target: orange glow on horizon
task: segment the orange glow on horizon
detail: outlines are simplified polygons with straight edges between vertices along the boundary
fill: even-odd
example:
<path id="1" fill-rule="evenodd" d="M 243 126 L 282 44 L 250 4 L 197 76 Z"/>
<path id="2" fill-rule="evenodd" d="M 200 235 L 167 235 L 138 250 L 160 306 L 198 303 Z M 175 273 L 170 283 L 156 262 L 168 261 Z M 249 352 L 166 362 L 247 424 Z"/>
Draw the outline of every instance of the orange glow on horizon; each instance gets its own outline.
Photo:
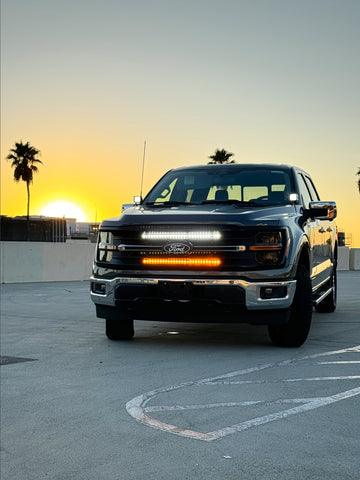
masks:
<path id="1" fill-rule="evenodd" d="M 79 222 L 86 222 L 86 217 L 83 211 L 76 205 L 72 203 L 65 201 L 58 201 L 49 204 L 40 211 L 40 215 L 51 217 L 66 218 L 76 219 L 78 223 Z"/>
<path id="2" fill-rule="evenodd" d="M 56 138 L 48 136 L 44 135 L 30 140 L 33 145 L 41 150 L 41 159 L 43 163 L 39 168 L 39 173 L 34 176 L 34 181 L 30 188 L 31 197 L 30 204 L 30 215 L 39 215 L 47 205 L 59 201 L 66 201 L 78 206 L 84 214 L 86 222 L 97 222 L 120 215 L 122 203 L 132 203 L 134 195 L 140 194 L 142 143 L 133 138 L 124 146 L 120 147 L 104 140 L 100 150 L 98 144 L 92 144 L 91 149 L 83 147 L 83 142 L 71 143 L 71 152 L 62 145 L 56 144 Z M 324 176 L 322 167 L 317 165 L 314 159 L 310 158 L 305 162 L 291 162 L 303 168 L 311 175 L 322 199 L 336 201 L 339 215 L 335 220 L 338 230 L 352 235 L 352 248 L 360 248 L 360 223 L 354 221 L 357 206 L 360 198 L 356 183 L 356 169 L 331 169 L 329 175 Z M 152 186 L 168 169 L 181 166 L 206 163 L 206 154 L 202 157 L 190 147 L 186 158 L 180 154 L 174 154 L 170 164 L 167 153 L 170 148 L 167 144 L 163 151 L 151 152 L 155 147 L 149 142 L 147 163 L 145 168 L 143 197 Z M 9 161 L 3 160 L 1 171 L 1 214 L 9 216 L 26 215 L 27 195 L 25 182 L 14 183 L 13 178 L 14 172 Z M 4 160 L 8 152 L 8 148 L 12 147 L 12 140 L 4 140 L 2 146 L 2 156 Z M 244 157 L 251 163 L 262 163 L 248 152 L 244 151 Z M 280 157 L 268 154 L 267 162 L 280 163 Z M 99 163 L 99 158 L 106 158 L 105 163 Z M 237 151 L 237 147 L 231 147 L 231 151 Z M 207 153 L 212 153 L 210 146 Z M 111 170 L 111 175 L 104 174 Z M 85 158 L 87 167 L 84 170 Z"/>

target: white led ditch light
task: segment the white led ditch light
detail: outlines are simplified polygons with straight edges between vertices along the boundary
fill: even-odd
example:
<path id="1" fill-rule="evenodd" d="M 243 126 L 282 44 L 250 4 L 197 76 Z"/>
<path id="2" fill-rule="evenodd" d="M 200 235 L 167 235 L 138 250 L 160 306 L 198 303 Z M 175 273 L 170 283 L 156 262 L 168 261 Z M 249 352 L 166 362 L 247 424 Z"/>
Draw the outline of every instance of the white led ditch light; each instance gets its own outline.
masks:
<path id="1" fill-rule="evenodd" d="M 142 239 L 149 240 L 219 240 L 221 237 L 221 233 L 218 231 L 193 231 L 189 232 L 183 231 L 176 231 L 172 232 L 168 231 L 151 231 L 147 232 L 142 232 Z"/>

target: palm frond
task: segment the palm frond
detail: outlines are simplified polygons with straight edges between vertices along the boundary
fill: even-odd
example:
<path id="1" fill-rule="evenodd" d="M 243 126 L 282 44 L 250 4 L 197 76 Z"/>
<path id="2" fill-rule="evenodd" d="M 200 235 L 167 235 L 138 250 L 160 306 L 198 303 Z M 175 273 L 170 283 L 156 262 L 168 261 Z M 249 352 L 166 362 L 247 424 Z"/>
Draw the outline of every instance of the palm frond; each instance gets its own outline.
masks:
<path id="1" fill-rule="evenodd" d="M 211 159 L 211 161 L 207 163 L 210 164 L 221 164 L 232 163 L 236 163 L 235 160 L 231 159 L 231 157 L 235 155 L 231 152 L 229 152 L 224 149 L 216 149 L 214 154 L 207 157 Z"/>
<path id="2" fill-rule="evenodd" d="M 12 162 L 11 165 L 14 170 L 14 181 L 18 182 L 22 179 L 27 185 L 28 196 L 27 215 L 29 218 L 29 203 L 30 201 L 29 186 L 33 181 L 33 174 L 38 172 L 38 167 L 35 165 L 44 163 L 37 157 L 40 153 L 40 151 L 34 147 L 28 142 L 24 143 L 21 141 L 19 142 L 15 142 L 14 148 L 10 149 L 9 153 L 6 158 L 8 160 Z"/>

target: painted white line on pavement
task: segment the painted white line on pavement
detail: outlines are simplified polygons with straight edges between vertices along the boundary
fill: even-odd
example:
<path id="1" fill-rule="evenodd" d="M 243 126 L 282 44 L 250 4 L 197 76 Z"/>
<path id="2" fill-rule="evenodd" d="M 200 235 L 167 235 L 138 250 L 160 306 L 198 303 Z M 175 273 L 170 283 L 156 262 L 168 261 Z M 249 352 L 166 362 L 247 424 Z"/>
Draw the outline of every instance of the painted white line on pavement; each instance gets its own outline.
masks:
<path id="1" fill-rule="evenodd" d="M 294 403 L 301 403 L 301 404 L 316 400 L 320 400 L 324 397 L 320 397 L 317 399 L 312 397 L 310 398 L 304 398 L 294 399 L 290 398 L 286 399 L 280 399 L 272 401 L 262 400 L 254 401 L 232 402 L 227 403 L 205 404 L 186 405 L 160 406 L 153 406 L 144 408 L 145 413 L 172 411 L 191 410 L 206 409 L 224 407 L 254 406 L 263 405 L 285 404 Z"/>
<path id="2" fill-rule="evenodd" d="M 338 364 L 336 365 L 344 364 L 360 364 L 360 361 L 335 361 L 331 362 L 317 362 L 317 364 L 322 365 Z"/>
<path id="3" fill-rule="evenodd" d="M 146 406 L 150 400 L 163 393 L 174 391 L 185 387 L 226 384 L 258 384 L 288 382 L 335 380 L 357 380 L 360 376 L 320 377 L 296 379 L 265 380 L 223 381 L 241 375 L 250 374 L 274 367 L 294 365 L 304 360 L 348 353 L 360 353 L 360 346 L 310 355 L 295 359 L 261 365 L 204 379 L 186 382 L 173 386 L 159 388 L 136 397 L 129 401 L 126 405 L 127 412 L 138 421 L 148 426 L 180 436 L 206 441 L 218 440 L 228 435 L 290 416 L 337 402 L 360 394 L 360 387 L 326 397 L 295 399 L 282 399 L 268 402 L 260 400 L 247 402 L 180 406 L 181 405 L 167 406 Z M 272 414 L 259 417 L 228 427 L 207 433 L 199 432 L 169 424 L 151 417 L 148 413 L 157 412 L 222 407 L 274 404 L 275 403 L 301 403 L 302 405 Z"/>
<path id="4" fill-rule="evenodd" d="M 218 439 L 237 432 L 243 431 L 255 426 L 261 425 L 273 421 L 286 418 L 286 417 L 314 409 L 340 401 L 353 396 L 360 395 L 360 387 L 334 395 L 315 400 L 300 406 L 272 414 L 259 417 L 223 429 L 208 433 L 207 441 Z"/>
<path id="5" fill-rule="evenodd" d="M 307 356 L 301 358 L 300 360 L 310 359 L 317 358 L 325 356 L 336 355 L 346 353 L 359 353 L 360 351 L 360 344 L 356 346 L 347 348 L 334 351 L 322 352 L 323 353 L 314 354 Z"/>
<path id="6" fill-rule="evenodd" d="M 321 377 L 305 378 L 295 378 L 272 380 L 250 380 L 228 381 L 214 381 L 202 382 L 202 384 L 209 385 L 230 385 L 253 384 L 267 384 L 272 383 L 295 382 L 314 381 L 318 381 L 349 380 L 360 379 L 360 375 L 356 375 L 354 376 Z"/>

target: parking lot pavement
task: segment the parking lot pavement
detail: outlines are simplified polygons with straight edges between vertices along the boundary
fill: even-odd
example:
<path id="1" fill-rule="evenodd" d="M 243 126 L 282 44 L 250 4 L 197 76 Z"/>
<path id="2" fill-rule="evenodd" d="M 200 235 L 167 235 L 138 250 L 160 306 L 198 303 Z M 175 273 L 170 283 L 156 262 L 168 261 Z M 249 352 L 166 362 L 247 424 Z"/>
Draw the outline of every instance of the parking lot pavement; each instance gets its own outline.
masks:
<path id="1" fill-rule="evenodd" d="M 339 272 L 338 310 L 331 314 L 314 314 L 310 337 L 304 346 L 298 349 L 275 348 L 268 341 L 266 328 L 243 325 L 220 325 L 136 322 L 136 336 L 132 342 L 111 342 L 105 337 L 103 321 L 96 318 L 88 291 L 88 282 L 64 282 L 3 285 L 1 295 L 2 408 L 1 477 L 8 480 L 62 479 L 66 480 L 209 479 L 357 479 L 360 470 L 358 413 L 360 405 L 360 273 L 352 271 Z"/>

